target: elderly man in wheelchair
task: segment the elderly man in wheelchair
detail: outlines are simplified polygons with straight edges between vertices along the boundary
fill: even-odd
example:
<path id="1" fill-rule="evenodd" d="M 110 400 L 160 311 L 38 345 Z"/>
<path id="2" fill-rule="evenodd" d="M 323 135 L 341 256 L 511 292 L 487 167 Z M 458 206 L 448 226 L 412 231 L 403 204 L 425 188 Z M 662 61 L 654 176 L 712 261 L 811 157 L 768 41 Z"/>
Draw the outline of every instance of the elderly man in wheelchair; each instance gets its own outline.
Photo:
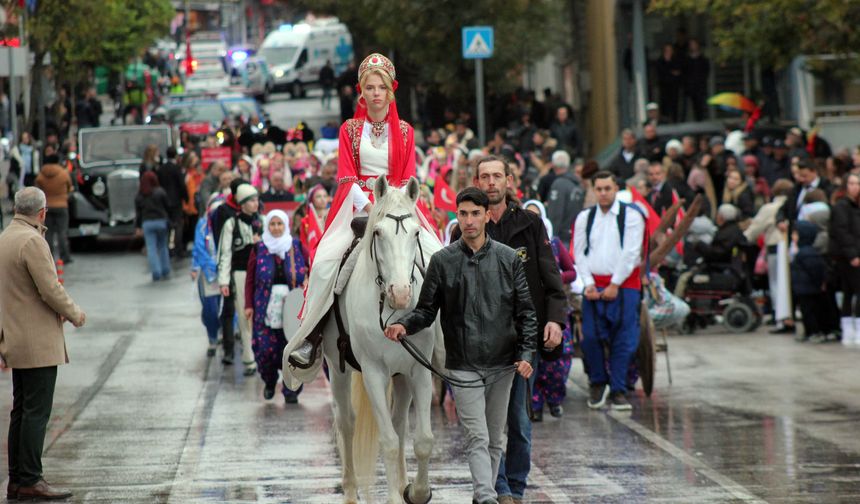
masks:
<path id="1" fill-rule="evenodd" d="M 680 276 L 674 293 L 689 304 L 691 312 L 685 323 L 685 329 L 691 333 L 697 328 L 704 328 L 721 317 L 726 328 L 731 332 L 740 333 L 754 330 L 761 322 L 761 316 L 754 301 L 750 298 L 752 269 L 755 258 L 755 246 L 747 242 L 739 224 L 740 212 L 738 208 L 729 204 L 719 206 L 716 218 L 718 228 L 711 243 L 698 242 L 685 252 L 696 256 L 694 265 Z"/>

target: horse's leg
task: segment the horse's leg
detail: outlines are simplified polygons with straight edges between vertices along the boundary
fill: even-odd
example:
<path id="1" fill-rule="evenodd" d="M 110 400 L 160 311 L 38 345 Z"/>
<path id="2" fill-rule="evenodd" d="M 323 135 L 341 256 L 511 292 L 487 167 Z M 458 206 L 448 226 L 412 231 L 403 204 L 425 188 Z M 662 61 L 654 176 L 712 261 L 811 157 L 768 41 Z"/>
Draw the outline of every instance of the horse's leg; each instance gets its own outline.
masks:
<path id="1" fill-rule="evenodd" d="M 398 472 L 398 483 L 400 494 L 405 489 L 408 482 L 405 453 L 405 446 L 408 428 L 408 416 L 410 403 L 412 398 L 410 388 L 407 379 L 402 375 L 396 375 L 392 378 L 393 388 L 393 408 L 392 417 L 393 425 L 399 439 Z"/>
<path id="2" fill-rule="evenodd" d="M 338 445 L 342 467 L 342 481 L 345 504 L 357 504 L 358 500 L 357 484 L 353 456 L 354 413 L 351 406 L 351 400 L 350 371 L 341 374 L 337 366 L 330 368 L 330 378 L 334 404 L 333 412 L 338 434 Z"/>
<path id="3" fill-rule="evenodd" d="M 397 433 L 394 428 L 389 407 L 387 389 L 388 391 L 389 377 L 386 372 L 363 364 L 363 370 L 362 374 L 365 388 L 378 428 L 380 448 L 386 470 L 386 479 L 388 483 L 389 504 L 403 504 L 401 492 L 398 483 L 398 457 L 399 453 Z"/>
<path id="4" fill-rule="evenodd" d="M 432 376 L 430 372 L 416 366 L 410 381 L 411 390 L 414 399 L 416 422 L 414 438 L 414 451 L 418 464 L 418 468 L 414 482 L 411 486 L 408 499 L 412 504 L 424 504 L 429 501 L 432 496 L 429 481 L 429 461 L 432 453 L 433 443 L 433 436 L 431 426 Z"/>

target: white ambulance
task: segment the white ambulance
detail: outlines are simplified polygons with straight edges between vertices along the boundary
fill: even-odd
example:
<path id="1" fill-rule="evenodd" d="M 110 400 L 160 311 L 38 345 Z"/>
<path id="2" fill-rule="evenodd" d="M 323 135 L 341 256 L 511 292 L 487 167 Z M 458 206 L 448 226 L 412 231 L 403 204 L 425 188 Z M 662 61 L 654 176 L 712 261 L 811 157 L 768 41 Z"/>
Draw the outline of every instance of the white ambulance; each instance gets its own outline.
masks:
<path id="1" fill-rule="evenodd" d="M 304 96 L 306 89 L 318 85 L 320 71 L 328 60 L 332 62 L 336 77 L 340 75 L 354 59 L 352 38 L 346 26 L 336 18 L 319 18 L 292 25 L 288 24 L 282 25 L 276 30 L 268 34 L 258 52 L 258 56 L 265 58 L 271 72 L 276 90 L 286 90 L 295 98 Z"/>

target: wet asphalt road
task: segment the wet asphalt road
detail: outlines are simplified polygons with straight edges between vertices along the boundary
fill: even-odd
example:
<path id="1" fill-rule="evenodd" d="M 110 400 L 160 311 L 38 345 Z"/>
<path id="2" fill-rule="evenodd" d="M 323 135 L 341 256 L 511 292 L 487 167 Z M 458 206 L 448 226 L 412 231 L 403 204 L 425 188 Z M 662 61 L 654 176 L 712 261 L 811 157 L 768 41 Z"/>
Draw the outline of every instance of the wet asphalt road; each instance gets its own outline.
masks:
<path id="1" fill-rule="evenodd" d="M 298 405 L 286 405 L 279 394 L 270 402 L 263 401 L 260 378 L 243 378 L 240 366 L 223 367 L 217 359 L 206 359 L 206 336 L 199 320 L 199 305 L 187 275 L 187 262 L 179 263 L 171 281 L 150 283 L 144 256 L 119 245 L 110 253 L 78 254 L 65 273 L 68 289 L 89 314 L 85 329 L 66 329 L 71 365 L 61 366 L 44 459 L 47 480 L 75 491 L 73 502 L 193 503 L 197 502 L 340 503 L 340 483 L 327 386 L 322 379 L 304 391 Z M 548 416 L 534 427 L 533 468 L 527 503 L 627 503 L 650 502 L 699 503 L 860 503 L 860 389 L 858 385 L 860 352 L 833 345 L 798 345 L 788 337 L 759 334 L 734 336 L 711 333 L 669 337 L 675 385 L 668 387 L 664 356 L 660 355 L 654 397 L 635 396 L 633 415 L 590 411 L 585 406 L 585 381 L 580 361 L 575 361 L 562 420 Z M 469 471 L 462 451 L 463 437 L 450 401 L 433 411 L 436 442 L 430 470 L 435 503 L 468 503 L 471 499 Z M 0 381 L 7 391 L 1 405 L 8 412 L 11 401 L 11 373 L 2 372 Z M 378 464 L 377 502 L 383 502 L 383 470 Z M 8 429 L 8 415 L 1 415 L 0 430 Z M 410 471 L 416 469 L 409 445 Z"/>

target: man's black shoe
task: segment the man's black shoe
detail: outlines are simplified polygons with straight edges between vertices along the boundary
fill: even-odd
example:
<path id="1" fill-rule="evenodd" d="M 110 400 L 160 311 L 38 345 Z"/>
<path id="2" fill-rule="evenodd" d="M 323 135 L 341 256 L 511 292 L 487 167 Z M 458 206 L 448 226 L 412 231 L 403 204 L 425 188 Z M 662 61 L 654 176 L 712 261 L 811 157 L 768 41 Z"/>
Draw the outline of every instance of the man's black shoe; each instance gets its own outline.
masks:
<path id="1" fill-rule="evenodd" d="M 783 326 L 769 331 L 770 334 L 794 334 L 795 330 L 793 326 L 783 325 Z"/>
<path id="2" fill-rule="evenodd" d="M 225 354 L 222 358 L 221 360 L 222 364 L 227 365 L 232 365 L 233 363 L 233 357 L 234 356 Z"/>
<path id="3" fill-rule="evenodd" d="M 540 409 L 538 410 L 534 410 L 532 413 L 532 422 L 542 422 L 543 420 L 543 411 L 544 410 Z"/>
<path id="4" fill-rule="evenodd" d="M 270 400 L 274 397 L 275 391 L 275 386 L 270 386 L 266 385 L 263 392 L 263 396 L 265 400 Z"/>
<path id="5" fill-rule="evenodd" d="M 606 405 L 606 403 L 610 390 L 608 384 L 592 384 L 590 387 L 590 397 L 587 403 L 588 407 L 592 409 L 599 409 Z"/>
<path id="6" fill-rule="evenodd" d="M 614 392 L 610 394 L 609 401 L 612 410 L 627 411 L 632 410 L 632 406 L 623 392 Z"/>

